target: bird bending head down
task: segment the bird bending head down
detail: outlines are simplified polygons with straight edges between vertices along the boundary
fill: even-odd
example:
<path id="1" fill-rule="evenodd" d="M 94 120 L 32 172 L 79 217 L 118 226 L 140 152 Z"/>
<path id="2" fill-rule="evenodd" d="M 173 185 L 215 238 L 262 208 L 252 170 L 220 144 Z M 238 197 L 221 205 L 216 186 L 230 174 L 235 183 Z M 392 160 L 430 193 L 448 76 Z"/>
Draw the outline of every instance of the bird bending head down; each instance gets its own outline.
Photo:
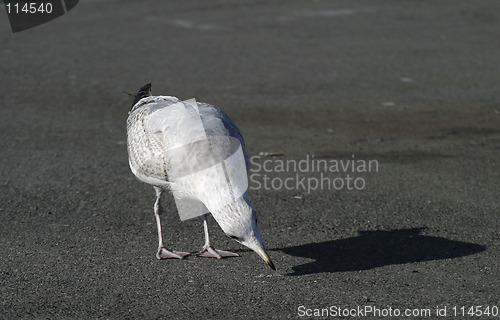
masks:
<path id="1" fill-rule="evenodd" d="M 162 237 L 160 216 L 163 211 L 161 204 L 161 198 L 165 190 L 172 191 L 181 215 L 180 204 L 187 203 L 201 210 L 205 235 L 205 245 L 197 256 L 218 258 L 239 256 L 235 253 L 216 249 L 210 245 L 207 221 L 208 212 L 212 215 L 224 232 L 238 242 L 254 251 L 275 271 L 274 265 L 264 247 L 256 213 L 249 202 L 247 190 L 235 190 L 234 186 L 239 187 L 243 176 L 245 183 L 250 164 L 244 141 L 240 131 L 234 123 L 223 111 L 212 105 L 197 102 L 187 103 L 170 96 L 152 96 L 150 83 L 141 88 L 136 96 L 127 121 L 127 144 L 130 168 L 138 179 L 153 186 L 157 196 L 154 208 L 157 225 L 159 243 L 157 258 L 183 258 L 190 253 L 166 249 Z M 234 146 L 236 141 L 237 152 L 228 156 L 228 146 Z M 229 158 L 234 159 L 233 155 L 240 155 L 241 162 L 226 162 Z"/>
<path id="2" fill-rule="evenodd" d="M 264 247 L 256 213 L 250 204 L 246 192 L 243 197 L 234 202 L 233 205 L 228 206 L 220 210 L 215 209 L 211 212 L 217 222 L 223 231 L 230 237 L 241 244 L 249 248 L 259 255 L 273 270 L 276 270 L 274 265 L 267 253 Z"/>

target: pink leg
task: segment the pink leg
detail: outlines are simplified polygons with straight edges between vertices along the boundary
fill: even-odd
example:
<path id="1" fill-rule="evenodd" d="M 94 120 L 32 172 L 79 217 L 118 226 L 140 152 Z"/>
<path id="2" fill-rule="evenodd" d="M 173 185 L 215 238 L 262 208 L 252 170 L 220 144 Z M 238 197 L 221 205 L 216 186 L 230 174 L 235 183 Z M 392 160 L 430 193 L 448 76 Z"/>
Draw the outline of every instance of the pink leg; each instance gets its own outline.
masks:
<path id="1" fill-rule="evenodd" d="M 189 252 L 183 252 L 172 250 L 167 249 L 164 244 L 162 238 L 162 232 L 161 227 L 160 216 L 163 211 L 161 204 L 161 198 L 163 191 L 159 188 L 155 187 L 157 197 L 154 208 L 155 215 L 157 226 L 158 235 L 159 243 L 158 250 L 156 256 L 159 259 L 170 259 L 172 258 L 183 259 L 184 257 L 189 255 Z"/>
<path id="2" fill-rule="evenodd" d="M 220 259 L 226 257 L 238 257 L 239 255 L 235 253 L 229 251 L 219 250 L 214 248 L 210 245 L 208 228 L 207 221 L 207 214 L 206 214 L 204 215 L 203 216 L 204 227 L 205 237 L 205 244 L 203 248 L 197 255 L 203 257 L 208 257 Z"/>

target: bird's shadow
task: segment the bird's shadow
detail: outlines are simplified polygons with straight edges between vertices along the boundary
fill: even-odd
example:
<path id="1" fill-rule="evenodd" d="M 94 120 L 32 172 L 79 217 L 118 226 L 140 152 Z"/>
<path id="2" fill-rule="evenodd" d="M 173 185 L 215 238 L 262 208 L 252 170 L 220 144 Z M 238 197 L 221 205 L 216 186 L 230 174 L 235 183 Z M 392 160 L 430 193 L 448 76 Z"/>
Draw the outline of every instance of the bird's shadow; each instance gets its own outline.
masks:
<path id="1" fill-rule="evenodd" d="M 349 238 L 276 249 L 290 255 L 314 259 L 315 261 L 293 267 L 294 272 L 286 275 L 295 276 L 307 274 L 365 270 L 388 265 L 435 260 L 455 258 L 473 254 L 484 251 L 487 247 L 477 244 L 451 240 L 440 237 L 422 235 L 420 234 L 425 228 L 413 228 L 388 231 L 360 231 L 358 236 Z"/>

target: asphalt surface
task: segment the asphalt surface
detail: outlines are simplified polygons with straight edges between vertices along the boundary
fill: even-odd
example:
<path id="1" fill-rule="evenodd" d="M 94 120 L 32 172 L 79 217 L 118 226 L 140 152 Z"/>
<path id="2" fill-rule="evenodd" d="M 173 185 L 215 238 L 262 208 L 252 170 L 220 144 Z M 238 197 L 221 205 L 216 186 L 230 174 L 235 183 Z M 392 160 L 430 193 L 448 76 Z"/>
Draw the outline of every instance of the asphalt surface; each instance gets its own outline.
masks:
<path id="1" fill-rule="evenodd" d="M 356 314 L 361 318 L 380 318 L 392 311 L 395 318 L 434 319 L 446 306 L 446 319 L 461 319 L 462 307 L 481 306 L 473 312 L 490 310 L 489 320 L 500 305 L 500 211 L 500 2 L 495 0 L 475 1 L 217 1 L 171 2 L 169 1 L 83 1 L 67 14 L 39 27 L 13 34 L 5 13 L 0 13 L 0 75 L 2 90 L 0 101 L 0 285 L 2 319 L 130 319 L 204 319 L 264 319 L 303 318 L 327 308 L 332 318 L 351 318 L 337 315 L 338 308 L 377 308 L 379 313 Z M 241 257 L 221 260 L 192 257 L 181 261 L 155 259 L 157 242 L 153 211 L 154 189 L 136 180 L 128 167 L 125 120 L 133 99 L 120 91 L 132 92 L 151 81 L 154 93 L 213 103 L 223 109 L 242 129 L 253 163 L 250 198 L 258 213 L 264 241 L 278 270 L 274 273 L 253 253 L 223 235 L 213 219 L 209 221 L 214 246 L 239 252 Z M 165 201 L 164 229 L 168 247 L 196 253 L 204 243 L 201 219 L 180 221 L 171 195 Z M 280 169 L 279 164 L 327 160 L 329 170 Z M 329 168 L 340 161 L 356 161 L 356 166 L 339 172 Z M 379 166 L 363 171 L 359 165 L 372 159 Z M 347 187 L 348 173 L 359 188 Z M 418 317 L 400 316 L 408 308 Z M 257 155 L 262 152 L 282 154 L 274 157 Z M 322 178 L 326 185 L 313 188 Z"/>

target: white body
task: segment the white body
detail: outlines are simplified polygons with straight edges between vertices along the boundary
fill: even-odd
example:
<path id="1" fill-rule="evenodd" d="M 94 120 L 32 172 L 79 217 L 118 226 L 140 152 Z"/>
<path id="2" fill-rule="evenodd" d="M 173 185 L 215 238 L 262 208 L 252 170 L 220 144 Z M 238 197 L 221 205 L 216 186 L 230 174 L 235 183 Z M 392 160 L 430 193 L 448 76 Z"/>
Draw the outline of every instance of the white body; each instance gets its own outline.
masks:
<path id="1" fill-rule="evenodd" d="M 227 151 L 226 145 L 236 138 L 241 146 L 243 167 L 232 168 L 236 176 L 246 175 L 249 168 L 249 159 L 240 131 L 226 114 L 214 106 L 204 103 L 196 103 L 195 108 L 178 108 L 180 100 L 170 96 L 150 96 L 142 99 L 136 103 L 130 112 L 127 122 L 128 148 L 130 169 L 138 179 L 154 186 L 170 190 L 176 199 L 191 199 L 202 202 L 213 216 L 225 233 L 233 237 L 243 244 L 251 246 L 247 241 L 261 243 L 261 237 L 254 212 L 248 200 L 246 193 L 235 198 L 230 189 L 223 187 L 220 172 L 204 170 L 204 174 L 188 174 L 199 172 L 221 159 L 214 159 L 214 155 L 222 154 Z M 218 144 L 208 152 L 206 146 L 199 143 L 202 139 L 217 137 Z M 178 150 L 182 150 L 183 156 L 178 156 Z"/>

